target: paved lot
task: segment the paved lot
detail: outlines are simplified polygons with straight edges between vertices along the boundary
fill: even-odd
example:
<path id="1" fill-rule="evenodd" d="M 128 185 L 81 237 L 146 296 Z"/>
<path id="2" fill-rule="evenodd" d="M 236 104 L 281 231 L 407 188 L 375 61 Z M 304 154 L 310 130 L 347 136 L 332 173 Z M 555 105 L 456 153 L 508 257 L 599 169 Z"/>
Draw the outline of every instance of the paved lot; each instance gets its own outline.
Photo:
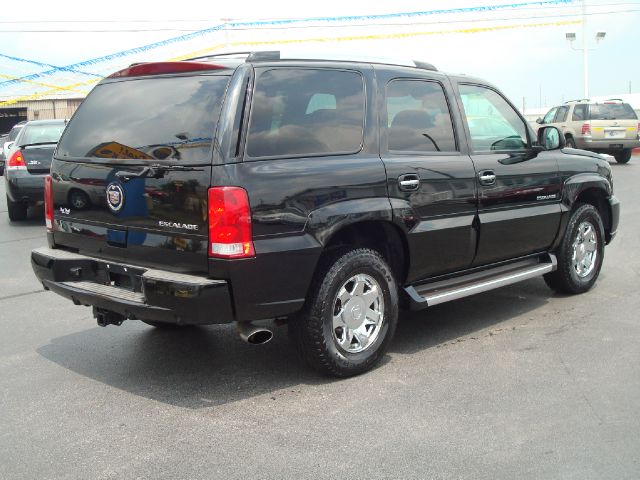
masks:
<path id="1" fill-rule="evenodd" d="M 338 382 L 320 377 L 297 362 L 281 327 L 272 342 L 259 348 L 241 343 L 232 327 L 206 327 L 175 333 L 159 332 L 138 322 L 125 322 L 122 327 L 97 328 L 89 310 L 42 290 L 30 271 L 29 250 L 45 243 L 41 214 L 20 225 L 7 222 L 3 179 L 0 183 L 0 479 L 63 478 L 204 478 L 227 479 L 265 478 L 362 479 L 387 478 L 544 479 L 640 479 L 640 296 L 637 291 L 640 272 L 640 156 L 625 166 L 613 165 L 617 194 L 623 204 L 620 233 L 606 252 L 605 266 L 595 289 L 579 297 L 554 296 L 539 279 L 437 307 L 425 312 L 402 315 L 396 339 L 382 365 L 367 375 Z"/>

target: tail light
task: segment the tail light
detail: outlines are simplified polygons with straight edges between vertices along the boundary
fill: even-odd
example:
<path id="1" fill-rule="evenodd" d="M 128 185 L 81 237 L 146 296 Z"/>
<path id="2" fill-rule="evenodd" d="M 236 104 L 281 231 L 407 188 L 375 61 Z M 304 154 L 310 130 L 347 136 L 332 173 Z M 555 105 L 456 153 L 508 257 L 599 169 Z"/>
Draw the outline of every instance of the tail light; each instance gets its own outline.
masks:
<path id="1" fill-rule="evenodd" d="M 251 211 L 247 192 L 241 187 L 212 187 L 208 191 L 209 251 L 209 256 L 219 258 L 245 258 L 254 256 L 255 252 L 252 239 Z"/>
<path id="2" fill-rule="evenodd" d="M 52 179 L 51 175 L 46 175 L 44 185 L 44 199 L 45 221 L 47 229 L 49 232 L 53 231 L 54 210 L 53 199 Z"/>
<path id="3" fill-rule="evenodd" d="M 21 150 L 16 150 L 9 159 L 7 163 L 6 167 L 8 171 L 27 170 Z"/>
<path id="4" fill-rule="evenodd" d="M 640 138 L 640 123 L 638 123 L 637 128 L 637 134 L 639 140 Z"/>
<path id="5" fill-rule="evenodd" d="M 591 133 L 591 131 L 590 124 L 586 123 L 585 122 L 582 126 L 582 128 L 581 133 L 584 135 L 590 135 Z"/>

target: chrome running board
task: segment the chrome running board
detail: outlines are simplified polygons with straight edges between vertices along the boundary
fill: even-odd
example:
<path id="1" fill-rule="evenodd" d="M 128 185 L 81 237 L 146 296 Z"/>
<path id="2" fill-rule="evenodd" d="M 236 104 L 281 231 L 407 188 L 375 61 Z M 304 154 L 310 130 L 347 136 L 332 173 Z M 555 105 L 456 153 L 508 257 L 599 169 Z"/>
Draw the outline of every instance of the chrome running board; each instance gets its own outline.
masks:
<path id="1" fill-rule="evenodd" d="M 545 256 L 517 262 L 445 280 L 406 287 L 405 291 L 411 300 L 411 309 L 420 309 L 509 285 L 546 274 L 557 269 L 557 260 L 553 254 L 546 254 Z"/>

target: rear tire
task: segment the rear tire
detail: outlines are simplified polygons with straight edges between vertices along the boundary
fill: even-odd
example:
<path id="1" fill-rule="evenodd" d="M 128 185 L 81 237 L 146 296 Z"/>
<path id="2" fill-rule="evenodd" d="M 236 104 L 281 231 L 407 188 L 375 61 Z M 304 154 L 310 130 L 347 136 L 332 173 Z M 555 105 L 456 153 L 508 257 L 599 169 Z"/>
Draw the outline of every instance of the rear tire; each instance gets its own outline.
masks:
<path id="1" fill-rule="evenodd" d="M 622 151 L 614 153 L 614 157 L 615 157 L 617 163 L 624 164 L 628 163 L 631 158 L 632 153 L 632 149 L 623 149 Z"/>
<path id="2" fill-rule="evenodd" d="M 6 202 L 7 200 L 8 213 L 9 219 L 14 222 L 18 221 L 22 221 L 26 219 L 27 215 L 28 207 L 22 203 L 11 202 L 7 196 Z"/>
<path id="3" fill-rule="evenodd" d="M 313 368 L 325 374 L 340 377 L 354 376 L 371 369 L 382 357 L 392 338 L 396 328 L 398 316 L 398 290 L 392 271 L 380 254 L 372 249 L 359 248 L 351 250 L 339 250 L 328 254 L 322 259 L 310 288 L 306 304 L 301 314 L 289 320 L 289 332 L 300 356 Z"/>
<path id="4" fill-rule="evenodd" d="M 576 148 L 575 140 L 571 136 L 567 136 L 566 139 L 566 147 L 569 148 Z"/>
<path id="5" fill-rule="evenodd" d="M 544 280 L 550 288 L 560 293 L 579 294 L 588 291 L 596 281 L 603 263 L 604 247 L 604 229 L 600 215 L 596 208 L 589 204 L 578 204 L 571 215 L 561 244 L 557 251 L 557 270 L 544 276 Z"/>

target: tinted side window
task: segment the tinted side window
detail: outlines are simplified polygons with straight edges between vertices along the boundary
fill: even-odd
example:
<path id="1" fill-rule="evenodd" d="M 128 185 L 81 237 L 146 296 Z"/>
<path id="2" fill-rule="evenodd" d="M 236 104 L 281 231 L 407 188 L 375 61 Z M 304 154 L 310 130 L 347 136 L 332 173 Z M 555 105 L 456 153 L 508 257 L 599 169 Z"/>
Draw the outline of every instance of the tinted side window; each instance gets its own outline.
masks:
<path id="1" fill-rule="evenodd" d="M 289 69 L 273 69 L 262 72 L 257 78 L 253 100 L 247 144 L 248 157 L 285 156 L 308 154 L 326 154 L 357 153 L 362 147 L 365 106 L 364 84 L 362 76 L 358 72 L 348 71 L 293 68 Z"/>
<path id="2" fill-rule="evenodd" d="M 568 114 L 569 107 L 565 106 L 561 106 L 563 107 L 559 107 L 556 115 L 554 121 L 554 123 L 563 122 L 566 120 L 567 112 Z"/>
<path id="3" fill-rule="evenodd" d="M 543 124 L 552 123 L 557 111 L 557 107 L 553 107 L 544 117 L 543 120 Z"/>
<path id="4" fill-rule="evenodd" d="M 575 105 L 574 110 L 572 116 L 572 121 L 581 121 L 586 119 L 587 105 L 582 104 L 580 105 Z"/>
<path id="5" fill-rule="evenodd" d="M 510 151 L 527 149 L 528 144 L 527 130 L 524 122 L 517 113 L 502 96 L 495 91 L 486 87 L 461 84 L 460 91 L 470 135 L 473 150 L 478 151 Z"/>
<path id="6" fill-rule="evenodd" d="M 443 87 L 436 82 L 408 80 L 396 80 L 388 83 L 386 100 L 387 106 L 388 150 L 393 151 L 428 152 L 441 151 L 449 152 L 457 150 L 451 118 Z"/>

